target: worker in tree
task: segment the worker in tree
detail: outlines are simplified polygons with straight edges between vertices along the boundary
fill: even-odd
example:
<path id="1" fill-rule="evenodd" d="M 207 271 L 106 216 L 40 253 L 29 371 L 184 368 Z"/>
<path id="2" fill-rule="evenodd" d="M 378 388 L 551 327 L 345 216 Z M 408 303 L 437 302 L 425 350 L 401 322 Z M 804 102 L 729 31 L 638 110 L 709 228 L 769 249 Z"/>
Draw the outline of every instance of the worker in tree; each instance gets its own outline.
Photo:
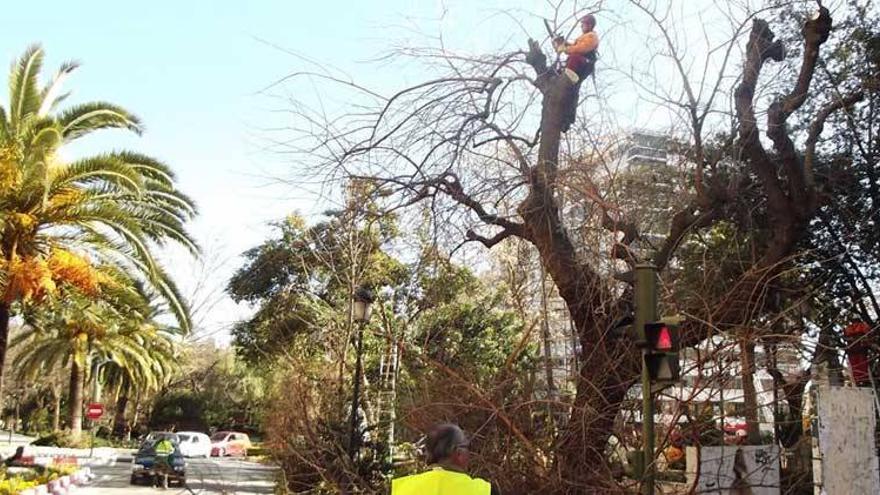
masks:
<path id="1" fill-rule="evenodd" d="M 572 87 L 565 96 L 561 126 L 561 132 L 567 132 L 576 119 L 579 96 L 580 83 L 587 77 L 593 73 L 597 56 L 596 50 L 600 41 L 594 30 L 596 23 L 596 18 L 591 13 L 581 18 L 581 26 L 583 33 L 572 43 L 567 43 L 563 37 L 559 36 L 554 39 L 553 43 L 557 53 L 567 53 L 566 67 L 562 72 L 571 83 Z"/>
<path id="2" fill-rule="evenodd" d="M 392 480 L 391 495 L 501 495 L 496 487 L 483 479 L 471 477 L 467 472 L 470 455 L 468 448 L 469 444 L 464 433 L 458 426 L 451 424 L 441 424 L 434 427 L 428 435 L 426 445 L 429 470 L 425 472 Z"/>
<path id="3" fill-rule="evenodd" d="M 564 72 L 574 85 L 583 80 L 593 72 L 596 59 L 596 53 L 599 43 L 599 36 L 595 33 L 596 19 L 592 14 L 587 14 L 581 20 L 582 33 L 573 43 L 569 43 L 561 36 L 555 38 L 553 44 L 557 52 L 567 54 L 566 68 Z"/>

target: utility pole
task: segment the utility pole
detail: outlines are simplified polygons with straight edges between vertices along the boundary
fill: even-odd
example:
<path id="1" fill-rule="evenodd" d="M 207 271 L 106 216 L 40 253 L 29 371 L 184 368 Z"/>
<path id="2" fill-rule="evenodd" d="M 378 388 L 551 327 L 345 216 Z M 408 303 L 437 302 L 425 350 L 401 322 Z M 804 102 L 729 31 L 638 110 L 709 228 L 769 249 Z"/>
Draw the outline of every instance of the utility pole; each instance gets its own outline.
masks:
<path id="1" fill-rule="evenodd" d="M 642 495 L 654 495 L 654 484 L 656 467 L 654 461 L 654 409 L 651 379 L 646 361 L 649 350 L 643 345 L 642 356 L 642 378 L 641 382 L 643 401 L 642 419 L 643 427 L 642 433 L 643 439 L 643 458 Z M 634 326 L 639 335 L 641 342 L 646 342 L 645 329 L 647 323 L 657 320 L 657 306 L 656 267 L 649 263 L 640 263 L 635 266 L 635 299 Z"/>

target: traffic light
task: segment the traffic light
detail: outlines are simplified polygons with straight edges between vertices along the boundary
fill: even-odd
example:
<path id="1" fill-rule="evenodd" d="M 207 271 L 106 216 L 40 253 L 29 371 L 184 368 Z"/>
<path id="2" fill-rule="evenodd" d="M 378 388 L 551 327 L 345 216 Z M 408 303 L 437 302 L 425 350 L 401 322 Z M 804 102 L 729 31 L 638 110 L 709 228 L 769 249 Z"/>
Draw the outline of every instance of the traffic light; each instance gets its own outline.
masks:
<path id="1" fill-rule="evenodd" d="M 646 350 L 644 357 L 650 380 L 656 383 L 672 383 L 678 381 L 680 376 L 679 353 L 679 335 L 677 325 L 661 321 L 646 323 L 644 327 Z"/>

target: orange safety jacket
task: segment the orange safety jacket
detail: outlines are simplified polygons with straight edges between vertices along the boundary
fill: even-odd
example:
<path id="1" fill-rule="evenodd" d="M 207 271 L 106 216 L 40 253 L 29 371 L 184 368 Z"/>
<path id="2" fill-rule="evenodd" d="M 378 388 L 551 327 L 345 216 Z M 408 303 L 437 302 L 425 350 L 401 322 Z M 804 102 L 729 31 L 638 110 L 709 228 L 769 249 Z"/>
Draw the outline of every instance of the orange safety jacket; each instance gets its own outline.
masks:
<path id="1" fill-rule="evenodd" d="M 584 56 L 585 55 L 596 50 L 599 44 L 599 36 L 593 31 L 581 34 L 574 43 L 565 45 L 565 53 L 569 55 L 575 54 Z"/>
<path id="2" fill-rule="evenodd" d="M 491 483 L 479 478 L 473 478 L 467 474 L 444 469 L 440 467 L 434 467 L 430 470 L 419 474 L 402 477 L 392 480 L 391 495 L 491 495 Z"/>

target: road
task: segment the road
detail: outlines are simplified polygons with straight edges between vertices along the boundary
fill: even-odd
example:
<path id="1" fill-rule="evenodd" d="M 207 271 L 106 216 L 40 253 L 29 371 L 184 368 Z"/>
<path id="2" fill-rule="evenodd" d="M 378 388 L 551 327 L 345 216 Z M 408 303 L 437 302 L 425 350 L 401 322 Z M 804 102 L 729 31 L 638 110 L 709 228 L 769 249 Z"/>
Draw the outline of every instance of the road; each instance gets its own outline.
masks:
<path id="1" fill-rule="evenodd" d="M 96 495 L 163 494 L 167 495 L 176 494 L 274 494 L 276 467 L 229 458 L 187 459 L 187 487 L 183 488 L 174 487 L 164 490 L 143 485 L 131 486 L 130 481 L 130 457 L 120 457 L 116 462 L 109 465 L 91 467 L 96 477 L 90 486 L 82 488 L 82 492 Z"/>
<path id="2" fill-rule="evenodd" d="M 28 444 L 36 439 L 36 437 L 29 436 L 18 433 L 12 433 L 8 430 L 0 430 L 0 448 L 7 445 L 18 446 L 16 445 Z"/>

